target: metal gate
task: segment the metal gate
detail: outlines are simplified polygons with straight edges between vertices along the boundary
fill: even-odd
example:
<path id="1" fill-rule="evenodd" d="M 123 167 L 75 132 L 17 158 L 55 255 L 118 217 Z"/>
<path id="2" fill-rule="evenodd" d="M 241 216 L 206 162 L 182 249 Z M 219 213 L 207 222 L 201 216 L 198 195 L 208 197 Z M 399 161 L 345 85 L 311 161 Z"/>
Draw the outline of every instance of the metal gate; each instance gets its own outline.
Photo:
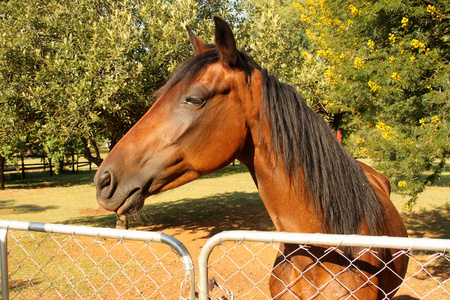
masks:
<path id="1" fill-rule="evenodd" d="M 11 297 L 52 299 L 59 298 L 90 298 L 94 295 L 106 295 L 105 298 L 148 298 L 156 295 L 166 299 L 173 299 L 174 289 L 178 291 L 178 299 L 195 299 L 195 279 L 192 259 L 187 249 L 177 239 L 162 233 L 52 224 L 6 221 L 0 221 L 1 291 L 2 299 L 9 299 L 10 290 L 15 293 Z"/>
<path id="2" fill-rule="evenodd" d="M 193 261 L 185 246 L 175 238 L 162 233 L 78 226 L 8 221 L 0 221 L 1 299 L 18 298 L 78 298 L 82 299 L 96 297 L 101 298 L 130 299 L 159 297 L 163 299 L 195 299 L 195 282 Z M 329 247 L 325 254 L 343 246 L 360 248 L 362 253 L 381 248 L 399 249 L 396 257 L 406 254 L 410 259 L 411 273 L 405 277 L 401 287 L 419 299 L 441 299 L 450 298 L 450 240 L 422 238 L 406 238 L 341 235 L 246 231 L 226 231 L 218 234 L 209 239 L 203 247 L 198 260 L 199 300 L 214 299 L 271 299 L 268 282 L 272 269 L 273 259 L 278 252 L 279 243 L 297 244 L 300 249 L 308 249 L 310 245 L 321 245 Z M 415 280 L 430 279 L 431 285 L 427 290 L 417 292 Z M 443 271 L 437 276 L 435 271 L 436 267 Z M 322 257 L 317 257 L 317 264 L 321 264 Z M 210 291 L 212 284 L 216 291 Z"/>
<path id="3" fill-rule="evenodd" d="M 418 238 L 404 238 L 380 236 L 339 235 L 327 234 L 311 234 L 276 232 L 242 231 L 226 231 L 218 234 L 209 239 L 203 247 L 199 257 L 199 300 L 227 298 L 225 299 L 272 299 L 269 290 L 269 279 L 273 266 L 273 261 L 278 251 L 278 243 L 298 244 L 298 249 L 309 251 L 309 245 L 321 245 L 329 247 L 321 257 L 316 257 L 315 264 L 322 266 L 321 260 L 325 260 L 327 254 L 335 250 L 339 253 L 338 247 L 359 247 L 360 251 L 353 261 L 343 256 L 348 262 L 348 268 L 359 268 L 355 262 L 359 256 L 369 252 L 376 256 L 376 249 L 382 248 L 397 249 L 397 254 L 392 257 L 392 261 L 404 254 L 409 257 L 409 268 L 413 269 L 405 278 L 400 286 L 415 298 L 424 299 L 450 299 L 450 240 L 442 239 Z M 419 291 L 414 280 L 418 276 L 420 280 L 430 279 L 430 286 Z M 321 291 L 327 284 L 334 280 L 338 281 L 338 274 L 330 274 L 330 280 L 322 286 L 316 287 L 316 296 L 322 296 Z M 442 268 L 444 276 L 435 276 L 434 268 Z M 270 260 L 264 260 L 261 254 L 271 252 Z M 347 299 L 353 299 L 351 289 L 347 288 L 349 294 Z M 383 268 L 390 268 L 386 262 Z M 391 295 L 385 294 L 386 299 Z M 215 249 L 215 256 L 211 256 Z M 293 277 L 292 282 L 298 280 Z M 215 290 L 211 290 L 215 284 Z"/>

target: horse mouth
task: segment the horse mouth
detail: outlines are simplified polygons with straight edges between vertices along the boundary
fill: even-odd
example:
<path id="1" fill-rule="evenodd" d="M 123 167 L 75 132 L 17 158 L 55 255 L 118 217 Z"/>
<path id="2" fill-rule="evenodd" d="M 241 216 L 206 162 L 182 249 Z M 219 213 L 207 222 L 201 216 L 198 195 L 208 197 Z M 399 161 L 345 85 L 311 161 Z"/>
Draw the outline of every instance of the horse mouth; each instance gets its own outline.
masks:
<path id="1" fill-rule="evenodd" d="M 144 202 L 145 198 L 139 191 L 142 190 L 139 188 L 134 188 L 128 195 L 122 203 L 116 210 L 116 214 L 121 215 L 131 215 L 136 213 L 140 211 L 143 207 Z"/>

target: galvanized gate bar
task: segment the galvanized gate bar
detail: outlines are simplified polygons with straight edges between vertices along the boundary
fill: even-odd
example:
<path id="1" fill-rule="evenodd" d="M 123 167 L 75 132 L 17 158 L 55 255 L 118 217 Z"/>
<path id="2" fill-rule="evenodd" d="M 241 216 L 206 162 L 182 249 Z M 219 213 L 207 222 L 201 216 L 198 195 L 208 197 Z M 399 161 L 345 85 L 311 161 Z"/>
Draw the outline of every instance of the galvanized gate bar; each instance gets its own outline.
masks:
<path id="1" fill-rule="evenodd" d="M 7 250 L 7 235 L 8 231 L 5 229 L 1 228 L 0 231 L 0 251 L 1 273 L 1 293 L 2 299 L 9 299 L 9 286 L 8 269 L 8 265 L 7 261 L 8 257 Z"/>
<path id="2" fill-rule="evenodd" d="M 198 258 L 199 264 L 199 300 L 208 300 L 208 260 L 213 248 L 226 241 L 278 243 L 287 243 L 303 245 L 346 246 L 368 248 L 385 248 L 403 250 L 425 250 L 446 252 L 450 250 L 450 240 L 446 239 L 413 238 L 401 237 L 373 236 L 348 235 L 326 234 L 312 233 L 314 234 L 279 232 L 247 231 L 224 231 L 210 238 L 203 247 Z"/>
<path id="3" fill-rule="evenodd" d="M 7 294 L 3 295 L 4 291 L 8 292 L 8 288 L 4 289 L 4 285 L 8 286 L 7 253 L 6 246 L 6 234 L 8 230 L 19 230 L 71 235 L 84 236 L 122 240 L 137 240 L 147 242 L 154 242 L 166 244 L 172 248 L 178 255 L 182 262 L 185 275 L 185 280 L 189 286 L 189 299 L 195 300 L 195 282 L 194 265 L 189 252 L 183 244 L 175 238 L 166 234 L 157 232 L 151 232 L 132 230 L 127 230 L 108 228 L 93 227 L 43 223 L 35 222 L 28 222 L 0 220 L 0 234 L 2 234 L 1 246 L 1 255 L 2 295 L 2 299 L 8 299 Z M 3 255 L 5 255 L 5 263 L 3 260 Z M 5 239 L 3 242 L 3 233 Z"/>

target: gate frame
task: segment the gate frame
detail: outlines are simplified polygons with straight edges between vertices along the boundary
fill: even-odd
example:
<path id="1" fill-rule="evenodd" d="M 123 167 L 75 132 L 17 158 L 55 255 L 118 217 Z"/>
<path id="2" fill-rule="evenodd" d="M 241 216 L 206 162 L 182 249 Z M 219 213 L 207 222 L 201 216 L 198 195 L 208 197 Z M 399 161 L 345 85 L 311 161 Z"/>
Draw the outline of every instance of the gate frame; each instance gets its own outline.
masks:
<path id="1" fill-rule="evenodd" d="M 162 243 L 168 245 L 180 257 L 185 275 L 184 283 L 189 285 L 189 300 L 195 300 L 195 277 L 193 260 L 185 246 L 180 241 L 173 237 L 163 233 L 143 231 L 81 226 L 32 222 L 12 221 L 0 220 L 0 251 L 1 273 L 1 291 L 2 299 L 9 300 L 9 288 L 7 238 L 8 230 L 15 230 L 40 232 L 52 234 L 62 234 L 76 236 L 88 236 L 96 238 L 103 238 L 121 240 L 136 240 L 146 242 Z"/>
<path id="2" fill-rule="evenodd" d="M 312 233 L 269 232 L 265 231 L 250 231 L 236 230 L 234 231 L 225 231 L 215 235 L 208 240 L 202 248 L 198 260 L 198 265 L 199 271 L 198 275 L 199 287 L 199 300 L 206 300 L 210 299 L 208 289 L 208 260 L 211 253 L 214 248 L 222 243 L 227 241 L 244 242 L 283 243 L 305 245 L 317 245 L 338 247 L 345 246 L 367 248 L 384 248 L 410 251 L 411 250 L 439 251 L 445 253 L 450 252 L 450 239 L 421 238 L 375 236 L 347 235 Z"/>

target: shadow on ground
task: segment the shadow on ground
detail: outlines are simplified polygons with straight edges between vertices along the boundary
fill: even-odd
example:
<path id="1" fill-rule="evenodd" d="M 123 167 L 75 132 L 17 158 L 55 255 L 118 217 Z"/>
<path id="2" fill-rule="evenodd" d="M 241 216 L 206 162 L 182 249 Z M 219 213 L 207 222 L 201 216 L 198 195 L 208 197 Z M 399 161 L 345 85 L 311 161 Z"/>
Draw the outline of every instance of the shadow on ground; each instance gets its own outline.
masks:
<path id="1" fill-rule="evenodd" d="M 65 171 L 57 175 L 50 176 L 45 172 L 30 172 L 26 174 L 27 178 L 26 179 L 8 180 L 6 182 L 6 189 L 36 189 L 40 188 L 61 187 L 66 187 L 80 185 L 93 184 L 93 179 L 96 171 L 79 171 L 74 173 L 67 171 Z"/>
<path id="2" fill-rule="evenodd" d="M 191 199 L 184 199 L 172 202 L 153 204 L 151 202 L 145 205 L 144 209 L 137 215 L 130 218 L 130 228 L 150 226 L 152 231 L 162 231 L 173 228 L 178 228 L 184 230 L 199 230 L 203 229 L 209 231 L 211 236 L 225 230 L 274 230 L 274 227 L 258 193 L 233 192 L 218 194 L 210 197 Z M 92 226 L 111 227 L 115 225 L 116 217 L 112 213 L 95 216 L 88 216 L 68 221 L 68 223 L 75 225 L 80 224 L 84 225 L 89 224 Z"/>
<path id="3" fill-rule="evenodd" d="M 139 227 L 140 230 L 148 230 L 162 232 L 171 229 L 178 229 L 184 231 L 193 231 L 202 230 L 208 233 L 206 239 L 220 232 L 228 230 L 275 230 L 270 218 L 258 193 L 233 192 L 218 194 L 213 196 L 197 199 L 188 198 L 172 202 L 160 203 L 148 203 L 138 215 L 130 218 L 130 229 Z M 450 205 L 448 204 L 443 206 L 417 212 L 404 216 L 405 222 L 411 237 L 431 237 L 449 239 L 450 222 L 448 218 Z M 75 225 L 85 225 L 107 227 L 115 227 L 116 218 L 114 214 L 109 213 L 82 217 L 68 222 Z M 428 272 L 439 278 L 449 276 L 449 263 L 444 259 L 427 267 Z M 400 296 L 393 299 L 400 300 L 414 300 L 417 299 L 409 296 Z M 426 252 L 420 251 L 419 255 L 431 255 Z"/>
<path id="4" fill-rule="evenodd" d="M 447 203 L 441 206 L 435 207 L 432 209 L 423 209 L 417 212 L 414 212 L 402 215 L 410 237 L 429 237 L 446 239 L 450 239 L 450 218 L 449 220 L 450 212 L 450 203 Z"/>
<path id="5" fill-rule="evenodd" d="M 51 205 L 42 206 L 38 205 L 30 205 L 32 204 L 24 205 L 16 205 L 17 201 L 15 200 L 5 199 L 7 200 L 0 200 L 0 216 L 6 214 L 31 214 L 39 212 L 46 211 L 59 208 L 59 206 Z"/>
<path id="6" fill-rule="evenodd" d="M 258 193 L 230 192 L 203 198 L 188 198 L 170 202 L 153 204 L 150 200 L 139 214 L 130 218 L 130 228 L 146 226 L 152 226 L 154 231 L 161 231 L 175 227 L 188 230 L 207 229 L 214 234 L 221 231 L 237 229 L 244 230 L 274 230 L 274 227 Z M 450 219 L 448 218 L 450 210 L 450 203 L 434 208 L 403 215 L 406 226 L 411 237 L 428 237 L 450 239 Z M 104 214 L 92 215 L 68 221 L 67 223 L 106 227 L 114 227 L 116 218 L 114 214 Z"/>

